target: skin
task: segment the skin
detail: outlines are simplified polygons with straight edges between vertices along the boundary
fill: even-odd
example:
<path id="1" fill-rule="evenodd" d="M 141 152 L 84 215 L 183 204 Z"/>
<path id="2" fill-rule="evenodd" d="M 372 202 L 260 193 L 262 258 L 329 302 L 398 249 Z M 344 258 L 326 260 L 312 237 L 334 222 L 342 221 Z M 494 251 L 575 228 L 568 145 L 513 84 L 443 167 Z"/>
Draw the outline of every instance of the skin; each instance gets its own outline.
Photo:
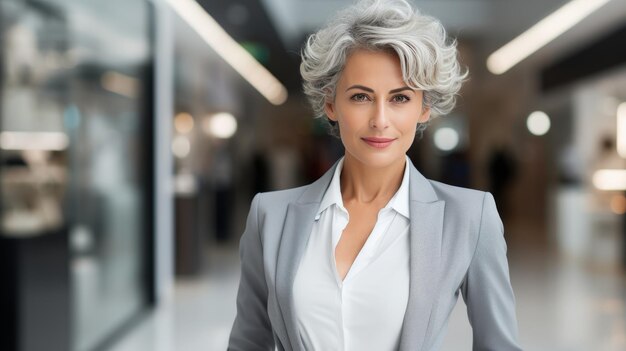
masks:
<path id="1" fill-rule="evenodd" d="M 430 109 L 423 106 L 423 91 L 410 89 L 403 79 L 399 59 L 395 53 L 379 51 L 356 50 L 349 55 L 337 85 L 334 100 L 326 103 L 325 110 L 328 117 L 339 124 L 340 136 L 345 149 L 344 164 L 340 178 L 342 197 L 350 219 L 342 234 L 335 250 L 335 262 L 339 278 L 343 280 L 374 227 L 378 214 L 400 187 L 405 167 L 405 155 L 414 140 L 418 123 L 426 122 L 430 116 Z M 394 138 L 393 142 L 385 148 L 375 148 L 362 139 L 371 137 Z"/>

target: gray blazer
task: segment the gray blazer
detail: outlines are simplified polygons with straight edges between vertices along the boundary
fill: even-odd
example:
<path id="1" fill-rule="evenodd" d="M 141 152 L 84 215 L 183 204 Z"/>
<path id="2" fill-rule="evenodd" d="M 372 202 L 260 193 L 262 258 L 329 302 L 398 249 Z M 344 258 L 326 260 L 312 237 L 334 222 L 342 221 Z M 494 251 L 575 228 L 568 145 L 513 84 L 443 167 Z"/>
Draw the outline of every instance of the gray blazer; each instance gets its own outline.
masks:
<path id="1" fill-rule="evenodd" d="M 514 294 L 510 282 L 503 228 L 493 197 L 490 193 L 447 185 L 426 178 L 410 163 L 410 274 L 409 297 L 401 334 L 400 351 L 435 351 L 441 347 L 449 317 L 461 293 L 466 304 L 469 320 L 473 330 L 473 351 L 521 351 L 519 346 Z M 252 202 L 245 229 L 240 241 L 241 277 L 237 299 L 237 315 L 231 332 L 228 351 L 279 350 L 305 351 L 297 325 L 293 302 L 293 284 L 298 265 L 305 249 L 320 202 L 332 178 L 336 164 L 313 184 L 291 189 L 257 194 Z"/>

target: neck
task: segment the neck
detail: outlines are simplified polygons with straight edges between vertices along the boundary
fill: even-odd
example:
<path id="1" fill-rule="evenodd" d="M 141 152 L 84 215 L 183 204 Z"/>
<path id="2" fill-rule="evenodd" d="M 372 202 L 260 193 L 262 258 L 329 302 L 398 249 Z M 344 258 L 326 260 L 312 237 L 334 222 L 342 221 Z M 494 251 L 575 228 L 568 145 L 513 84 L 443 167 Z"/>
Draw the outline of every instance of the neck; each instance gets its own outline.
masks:
<path id="1" fill-rule="evenodd" d="M 389 200 L 398 190 L 402 182 L 406 161 L 404 157 L 385 167 L 375 168 L 365 165 L 350 155 L 346 153 L 340 178 L 342 196 L 345 203 L 351 202 L 366 203 L 376 203 L 380 202 L 386 204 Z"/>

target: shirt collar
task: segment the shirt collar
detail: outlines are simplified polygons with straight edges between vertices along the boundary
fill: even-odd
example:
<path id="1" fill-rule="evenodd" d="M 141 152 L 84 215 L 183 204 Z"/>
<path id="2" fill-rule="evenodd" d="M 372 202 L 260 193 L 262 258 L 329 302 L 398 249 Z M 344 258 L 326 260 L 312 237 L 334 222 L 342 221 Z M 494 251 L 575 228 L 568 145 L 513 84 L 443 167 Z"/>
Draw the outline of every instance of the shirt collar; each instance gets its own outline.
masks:
<path id="1" fill-rule="evenodd" d="M 347 213 L 343 205 L 343 201 L 340 186 L 340 177 L 341 171 L 343 167 L 344 157 L 342 157 L 339 161 L 335 169 L 332 180 L 323 197 L 316 215 L 315 220 L 318 220 L 322 212 L 326 210 L 329 207 L 334 204 L 339 208 Z"/>
<path id="2" fill-rule="evenodd" d="M 400 186 L 398 190 L 390 200 L 386 207 L 390 207 L 408 219 L 410 218 L 409 211 L 409 192 L 410 170 L 410 159 L 405 154 L 405 168 L 403 178 Z"/>
<path id="3" fill-rule="evenodd" d="M 338 208 L 347 213 L 347 210 L 344 208 L 340 185 L 340 177 L 344 161 L 344 156 L 339 161 L 335 169 L 332 180 L 323 197 L 316 215 L 315 220 L 319 219 L 322 212 L 332 205 L 336 205 Z M 394 195 L 389 201 L 385 207 L 385 209 L 389 208 L 393 209 L 408 219 L 409 219 L 409 181 L 410 177 L 409 158 L 405 155 L 406 160 L 404 174 L 400 187 Z"/>

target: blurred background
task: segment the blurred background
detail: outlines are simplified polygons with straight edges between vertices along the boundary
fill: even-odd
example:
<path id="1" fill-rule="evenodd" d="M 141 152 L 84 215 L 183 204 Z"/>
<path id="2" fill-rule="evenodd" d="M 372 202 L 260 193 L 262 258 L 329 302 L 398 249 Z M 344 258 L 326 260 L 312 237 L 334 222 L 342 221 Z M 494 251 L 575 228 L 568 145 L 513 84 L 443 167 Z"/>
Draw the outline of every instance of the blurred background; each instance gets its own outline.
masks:
<path id="1" fill-rule="evenodd" d="M 125 350 L 224 350 L 235 314 L 235 298 L 239 276 L 238 243 L 252 198 L 256 193 L 308 184 L 319 177 L 344 153 L 340 140 L 328 136 L 302 96 L 298 54 L 305 38 L 351 0 L 257 0 L 1 0 L 0 15 L 0 350 Z M 416 166 L 427 177 L 456 185 L 492 191 L 504 222 L 512 282 L 516 297 L 521 342 L 526 350 L 565 351 L 626 350 L 626 44 L 626 0 L 412 0 L 421 11 L 439 18 L 458 43 L 461 63 L 471 72 L 454 112 L 434 121 L 408 153 Z M 443 351 L 471 350 L 471 331 L 462 299 L 454 309 Z"/>

